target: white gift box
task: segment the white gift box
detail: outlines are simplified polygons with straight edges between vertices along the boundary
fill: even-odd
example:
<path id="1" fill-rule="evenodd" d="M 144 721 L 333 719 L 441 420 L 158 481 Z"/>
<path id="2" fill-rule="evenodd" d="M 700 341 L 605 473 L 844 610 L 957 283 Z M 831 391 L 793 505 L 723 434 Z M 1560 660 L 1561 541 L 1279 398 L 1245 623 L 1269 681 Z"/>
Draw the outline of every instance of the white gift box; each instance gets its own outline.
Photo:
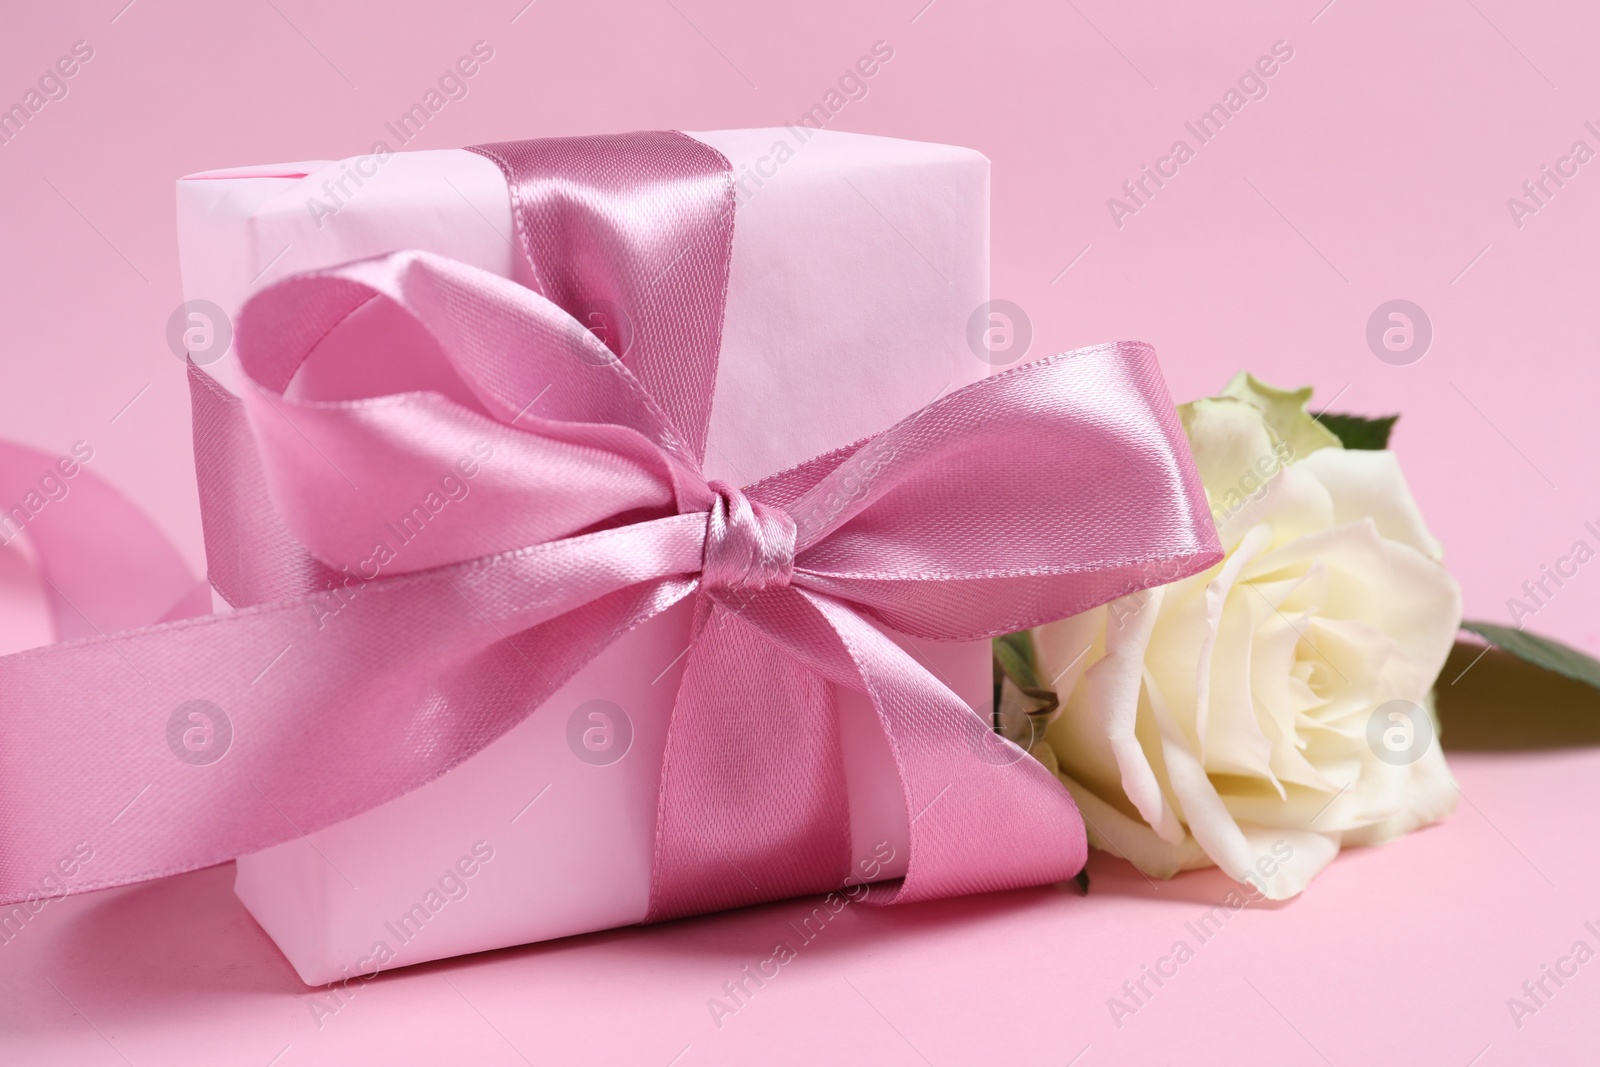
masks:
<path id="1" fill-rule="evenodd" d="M 309 985 L 428 960 L 636 923 L 647 913 L 659 770 L 667 725 L 689 636 L 690 606 L 686 601 L 628 634 L 598 655 L 540 708 L 490 747 L 432 783 L 347 821 L 238 860 L 235 892 Z M 739 194 L 727 305 L 705 465 L 707 476 L 743 485 L 887 427 L 943 394 L 983 377 L 991 367 L 967 347 L 967 322 L 988 296 L 988 161 L 969 149 L 828 131 L 788 128 L 690 134 L 723 153 L 732 165 Z M 463 149 L 212 171 L 177 183 L 184 298 L 211 301 L 232 317 L 254 292 L 293 273 L 404 249 L 428 250 L 510 277 L 513 259 L 511 206 L 504 178 L 494 162 Z M 839 702 L 856 868 L 892 878 L 904 872 L 908 828 L 887 745 L 863 695 L 841 691 Z M 989 642 L 935 643 L 893 636 L 979 713 L 987 715 L 992 687 Z M 205 369 L 237 391 L 241 377 L 230 352 Z"/>

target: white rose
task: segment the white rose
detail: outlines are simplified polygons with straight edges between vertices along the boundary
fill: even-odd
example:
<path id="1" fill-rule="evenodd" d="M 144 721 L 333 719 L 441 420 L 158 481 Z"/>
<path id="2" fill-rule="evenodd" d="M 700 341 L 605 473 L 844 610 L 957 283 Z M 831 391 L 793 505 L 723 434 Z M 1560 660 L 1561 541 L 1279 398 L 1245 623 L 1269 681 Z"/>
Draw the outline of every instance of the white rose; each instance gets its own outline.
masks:
<path id="1" fill-rule="evenodd" d="M 1034 753 L 1052 763 L 1081 808 L 1093 845 L 1123 856 L 1152 877 L 1213 864 L 1274 900 L 1295 896 L 1344 846 L 1382 843 L 1449 815 L 1458 795 L 1439 748 L 1430 692 L 1460 623 L 1460 588 L 1440 564 L 1441 548 L 1429 534 L 1391 452 L 1347 450 L 1304 410 L 1311 390 L 1283 393 L 1241 376 L 1224 394 L 1180 409 L 1227 557 L 1210 570 L 1041 628 L 1036 635 L 1041 668 L 1055 682 L 1063 707 Z"/>

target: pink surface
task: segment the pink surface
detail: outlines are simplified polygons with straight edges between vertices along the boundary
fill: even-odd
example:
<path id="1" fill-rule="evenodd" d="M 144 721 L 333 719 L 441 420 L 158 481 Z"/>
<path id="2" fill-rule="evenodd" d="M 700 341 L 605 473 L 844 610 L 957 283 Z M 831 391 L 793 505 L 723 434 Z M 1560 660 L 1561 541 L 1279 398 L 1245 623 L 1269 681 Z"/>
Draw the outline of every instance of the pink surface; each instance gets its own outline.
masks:
<path id="1" fill-rule="evenodd" d="M 1589 1062 L 1600 997 L 1600 962 L 1590 961 L 1517 1030 L 1504 1003 L 1581 938 L 1600 945 L 1582 924 L 1599 921 L 1600 854 L 1574 843 L 1546 818 L 1555 795 L 1572 811 L 1600 806 L 1600 754 L 1593 750 L 1517 759 L 1478 755 L 1454 760 L 1468 802 L 1451 822 L 1390 847 L 1346 853 L 1297 901 L 1275 908 L 1252 906 L 1228 919 L 1203 943 L 1189 930 L 1232 886 L 1213 871 L 1152 885 L 1122 862 L 1094 853 L 1088 899 L 1069 886 L 889 909 L 849 907 L 805 944 L 794 930 L 818 901 L 797 901 L 649 928 L 634 928 L 409 968 L 355 987 L 344 1005 L 306 988 L 232 895 L 228 867 L 52 904 L 0 954 L 0 1049 L 7 1063 L 101 1064 L 203 1063 L 216 1065 L 625 1063 L 665 1065 L 866 1063 L 888 1065 L 1239 1064 L 1529 1064 Z M 1181 938 L 1195 953 L 1119 1030 L 1106 1004 Z M 706 1002 L 770 956 L 777 941 L 789 942 L 796 956 L 718 1027 Z"/>
<path id="2" fill-rule="evenodd" d="M 1508 620 L 1506 600 L 1586 533 L 1600 482 L 1586 438 L 1595 398 L 1592 237 L 1600 216 L 1593 161 L 1518 220 L 1506 204 L 1581 139 L 1596 148 L 1596 13 L 1577 5 L 1272 3 L 1175 8 L 1082 1 L 1073 6 L 823 2 L 784 9 L 730 2 L 387 5 L 108 3 L 13 13 L 0 43 L 8 104 L 83 38 L 95 54 L 0 152 L 0 191 L 5 194 L 0 431 L 52 453 L 89 439 L 99 472 L 155 514 L 198 573 L 203 557 L 189 455 L 187 391 L 163 331 L 180 298 L 171 181 L 198 169 L 361 153 L 480 38 L 496 55 L 407 147 L 440 148 L 504 138 L 645 128 L 718 129 L 791 122 L 819 101 L 878 39 L 896 51 L 829 127 L 970 146 L 993 161 L 993 293 L 1027 308 L 1041 350 L 1131 336 L 1156 344 L 1177 397 L 1213 392 L 1242 365 L 1280 384 L 1312 383 L 1341 410 L 1405 413 L 1395 439 L 1417 495 L 1466 590 L 1468 615 Z M 1504 1002 L 1582 936 L 1600 895 L 1591 829 L 1600 757 L 1592 751 L 1453 759 L 1469 803 L 1448 824 L 1383 849 L 1343 855 L 1298 903 L 1244 913 L 1118 1032 L 1104 1002 L 1225 889 L 1213 874 L 1156 887 L 1097 855 L 1090 899 L 1044 891 L 874 913 L 853 910 L 722 1029 L 712 1027 L 704 1002 L 806 909 L 799 904 L 518 950 L 386 976 L 317 1029 L 298 980 L 231 896 L 227 869 L 52 905 L 0 954 L 0 1059 L 48 1063 L 473 1061 L 530 1061 L 586 1042 L 595 1061 L 693 1063 L 853 1057 L 885 1063 L 1060 1063 L 1133 1062 L 1320 1062 L 1295 1029 L 1334 1063 L 1405 1061 L 1539 1063 L 1589 1059 L 1600 978 L 1589 964 L 1518 1032 Z M 1295 49 L 1253 100 L 1119 228 L 1106 203 L 1172 144 L 1279 39 Z M 1390 366 L 1367 348 L 1368 316 L 1397 297 L 1425 307 L 1436 337 L 1420 362 Z M 1583 569 L 1528 622 L 1600 652 L 1600 577 Z"/>

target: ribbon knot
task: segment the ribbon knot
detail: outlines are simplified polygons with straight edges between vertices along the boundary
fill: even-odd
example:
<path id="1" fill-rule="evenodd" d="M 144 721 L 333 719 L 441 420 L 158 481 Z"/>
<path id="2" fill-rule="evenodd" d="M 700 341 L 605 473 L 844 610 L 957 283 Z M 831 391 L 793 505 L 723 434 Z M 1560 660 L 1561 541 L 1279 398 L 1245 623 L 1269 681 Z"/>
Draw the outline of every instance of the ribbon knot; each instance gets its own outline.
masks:
<path id="1" fill-rule="evenodd" d="M 797 526 L 792 517 L 781 508 L 753 501 L 739 489 L 718 480 L 709 484 L 716 497 L 708 514 L 702 570 L 702 588 L 725 603 L 742 600 L 744 595 L 789 586 L 793 575 Z"/>

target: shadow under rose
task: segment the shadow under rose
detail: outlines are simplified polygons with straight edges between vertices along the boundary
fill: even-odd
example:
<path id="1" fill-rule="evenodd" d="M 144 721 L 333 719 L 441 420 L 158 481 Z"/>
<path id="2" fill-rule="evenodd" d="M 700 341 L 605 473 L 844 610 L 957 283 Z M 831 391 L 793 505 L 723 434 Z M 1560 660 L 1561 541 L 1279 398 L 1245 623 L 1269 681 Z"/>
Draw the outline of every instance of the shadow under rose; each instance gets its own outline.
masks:
<path id="1" fill-rule="evenodd" d="M 1600 690 L 1558 675 L 1499 650 L 1459 641 L 1451 652 L 1436 688 L 1442 743 L 1445 751 L 1518 751 L 1600 745 Z"/>

